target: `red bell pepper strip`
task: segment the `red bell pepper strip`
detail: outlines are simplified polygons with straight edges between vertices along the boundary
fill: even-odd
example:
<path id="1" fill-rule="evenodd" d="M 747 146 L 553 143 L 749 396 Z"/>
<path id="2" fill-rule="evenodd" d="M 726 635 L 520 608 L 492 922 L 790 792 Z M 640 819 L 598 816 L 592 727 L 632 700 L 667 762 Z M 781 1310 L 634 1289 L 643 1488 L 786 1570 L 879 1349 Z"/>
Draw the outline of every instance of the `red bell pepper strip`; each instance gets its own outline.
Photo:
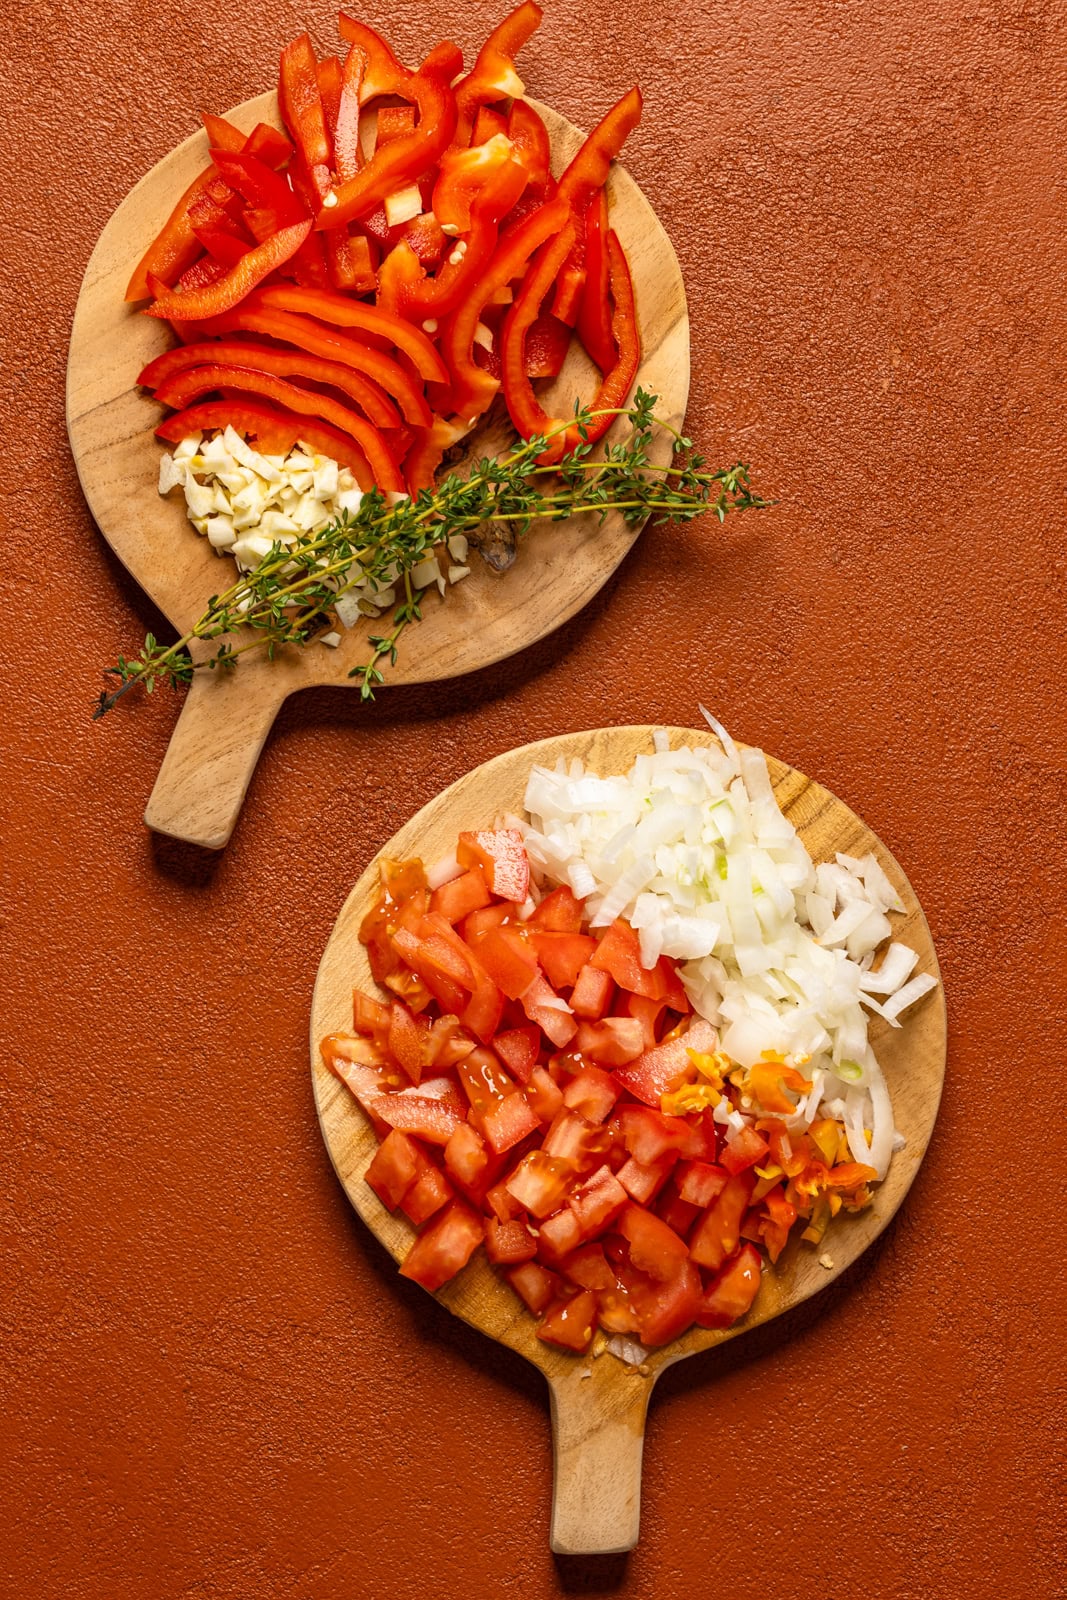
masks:
<path id="1" fill-rule="evenodd" d="M 331 143 L 331 148 L 339 110 L 342 82 L 342 68 L 338 56 L 328 56 L 317 62 L 316 77 L 325 119 L 327 133 Z"/>
<path id="2" fill-rule="evenodd" d="M 471 71 L 456 88 L 458 118 L 456 141 L 465 147 L 469 141 L 476 113 L 481 105 L 524 95 L 524 85 L 515 67 L 515 57 L 539 26 L 543 15 L 542 8 L 531 0 L 525 0 L 492 31 L 479 52 Z"/>
<path id="3" fill-rule="evenodd" d="M 285 135 L 268 124 L 261 122 L 247 135 L 223 117 L 204 112 L 201 116 L 211 147 L 253 155 L 276 171 L 285 166 L 292 154 L 292 145 Z"/>
<path id="4" fill-rule="evenodd" d="M 499 387 L 499 382 L 474 363 L 472 355 L 473 337 L 483 312 L 495 293 L 521 274 L 535 251 L 548 239 L 565 227 L 571 216 L 566 201 L 556 200 L 545 205 L 503 236 L 488 269 L 469 293 L 449 321 L 442 344 L 453 378 L 453 403 L 456 413 L 466 419 L 473 419 L 487 409 Z"/>
<path id="5" fill-rule="evenodd" d="M 604 411 L 609 414 L 594 418 L 587 432 L 588 442 L 595 442 L 607 432 L 616 419 L 609 412 L 622 406 L 637 374 L 641 350 L 632 280 L 625 254 L 615 232 L 610 230 L 607 239 L 610 283 L 614 306 L 612 317 L 612 336 L 618 352 L 615 363 L 605 375 L 590 407 L 593 412 Z M 573 449 L 581 440 L 577 428 L 568 429 L 565 449 Z"/>
<path id="6" fill-rule="evenodd" d="M 427 279 L 408 288 L 402 300 L 402 311 L 415 319 L 444 317 L 455 310 L 491 260 L 498 239 L 500 221 L 510 211 L 525 187 L 526 175 L 520 164 L 509 160 L 496 170 L 473 200 L 471 211 L 471 227 L 465 238 L 456 244 L 433 279 Z"/>
<path id="7" fill-rule="evenodd" d="M 228 269 L 223 262 L 209 256 L 202 256 L 183 273 L 176 286 L 179 291 L 201 289 L 218 282 Z"/>
<path id="8" fill-rule="evenodd" d="M 306 31 L 283 50 L 280 60 L 279 83 L 279 103 L 283 120 L 291 135 L 319 199 L 329 190 L 331 179 L 330 168 L 332 152 L 325 111 L 319 89 L 316 58 Z"/>
<path id="9" fill-rule="evenodd" d="M 505 320 L 501 345 L 501 356 L 504 394 L 510 416 L 520 434 L 526 439 L 538 434 L 546 435 L 562 428 L 567 419 L 548 416 L 535 396 L 526 369 L 525 343 L 528 330 L 540 313 L 541 306 L 571 248 L 576 230 L 573 217 L 541 250 Z M 559 432 L 541 459 L 552 460 L 562 453 L 563 432 Z"/>
<path id="10" fill-rule="evenodd" d="M 525 342 L 525 371 L 528 378 L 555 378 L 562 369 L 571 341 L 571 329 L 553 315 L 543 313 L 536 318 L 527 331 Z"/>
<path id="11" fill-rule="evenodd" d="M 357 295 L 361 295 L 373 292 L 377 280 L 369 242 L 365 237 L 351 234 L 345 229 L 327 231 L 323 236 L 328 267 L 333 287 Z"/>
<path id="12" fill-rule="evenodd" d="M 174 444 L 193 433 L 224 429 L 228 424 L 243 436 L 256 438 L 261 452 L 285 455 L 298 441 L 349 468 L 364 493 L 373 487 L 373 476 L 363 453 L 350 437 L 323 423 L 278 409 L 264 402 L 248 399 L 210 401 L 192 406 L 169 417 L 155 429 L 156 436 Z"/>
<path id="13" fill-rule="evenodd" d="M 266 287 L 255 296 L 255 306 L 304 314 L 334 325 L 351 328 L 392 343 L 408 357 L 421 377 L 428 381 L 447 381 L 448 373 L 443 361 L 427 336 L 402 318 L 379 308 L 334 293 L 311 290 L 277 283 Z"/>
<path id="14" fill-rule="evenodd" d="M 590 203 L 585 220 L 585 286 L 575 327 L 586 351 L 603 374 L 610 371 L 616 359 L 616 349 L 611 329 L 611 308 L 609 294 L 609 264 L 607 248 L 608 211 L 606 190 L 601 189 Z"/>
<path id="15" fill-rule="evenodd" d="M 537 112 L 524 100 L 516 99 L 510 108 L 507 121 L 507 134 L 515 148 L 513 156 L 525 166 L 529 175 L 529 187 L 531 192 L 541 197 L 551 198 L 555 187 L 551 172 L 551 148 L 547 128 Z"/>
<path id="16" fill-rule="evenodd" d="M 342 68 L 340 94 L 334 132 L 334 167 L 338 177 L 343 181 L 354 177 L 364 163 L 360 137 L 360 95 L 366 67 L 366 57 L 359 45 L 351 45 Z"/>
<path id="17" fill-rule="evenodd" d="M 471 137 L 471 146 L 481 145 L 497 135 L 507 133 L 507 119 L 501 112 L 484 105 L 479 107 Z"/>
<path id="18" fill-rule="evenodd" d="M 401 316 L 403 294 L 407 288 L 417 286 L 426 276 L 424 268 L 415 252 L 406 241 L 402 240 L 383 258 L 377 277 L 377 308 L 390 315 Z"/>
<path id="19" fill-rule="evenodd" d="M 226 183 L 244 198 L 248 205 L 260 214 L 269 213 L 278 220 L 271 233 L 306 219 L 310 213 L 282 176 L 274 171 L 264 162 L 244 152 L 233 152 L 212 148 L 211 158 Z"/>
<path id="20" fill-rule="evenodd" d="M 212 339 L 175 347 L 156 358 L 143 369 L 137 380 L 140 385 L 152 389 L 172 376 L 190 367 L 214 363 L 233 365 L 282 377 L 296 377 L 327 386 L 346 394 L 377 428 L 391 429 L 399 427 L 400 417 L 396 407 L 376 384 L 344 364 L 301 351 L 278 348 L 250 341 Z"/>
<path id="21" fill-rule="evenodd" d="M 316 355 L 338 361 L 366 375 L 398 401 L 404 419 L 415 426 L 430 426 L 432 418 L 424 393 L 408 372 L 383 352 L 350 337 L 333 332 L 311 318 L 265 307 L 239 306 L 232 311 L 198 325 L 197 338 L 222 333 L 251 332 L 280 340 Z"/>
<path id="22" fill-rule="evenodd" d="M 414 497 L 422 488 L 433 489 L 436 472 L 440 465 L 445 451 L 456 439 L 455 429 L 440 417 L 435 417 L 430 428 L 415 429 L 413 441 L 404 462 L 404 471 L 409 493 Z"/>
<path id="23" fill-rule="evenodd" d="M 504 134 L 478 146 L 448 150 L 441 158 L 440 171 L 433 189 L 432 200 L 433 213 L 441 224 L 453 231 L 466 232 L 471 226 L 472 202 L 487 183 L 505 165 L 512 164 L 512 147 Z"/>
<path id="24" fill-rule="evenodd" d="M 385 491 L 403 491 L 404 480 L 380 432 L 362 417 L 326 395 L 308 391 L 279 377 L 234 365 L 212 364 L 174 373 L 157 386 L 155 398 L 161 403 L 181 411 L 205 394 L 225 390 L 258 395 L 287 409 L 335 427 L 355 441 L 365 454 L 377 485 Z"/>
<path id="25" fill-rule="evenodd" d="M 248 136 L 225 118 L 208 112 L 201 112 L 201 119 L 211 147 L 236 152 L 244 149 Z"/>
<path id="26" fill-rule="evenodd" d="M 580 215 L 577 219 L 575 240 L 568 258 L 561 269 L 551 307 L 552 314 L 557 317 L 569 327 L 573 327 L 579 314 L 586 282 L 586 262 L 585 217 Z"/>
<path id="27" fill-rule="evenodd" d="M 234 233 L 222 228 L 198 227 L 193 230 L 198 240 L 209 257 L 220 263 L 226 268 L 236 265 L 251 247 L 249 243 L 243 240 Z"/>
<path id="28" fill-rule="evenodd" d="M 360 89 L 360 103 L 364 104 L 382 95 L 395 94 L 405 97 L 413 72 L 401 64 L 385 40 L 373 28 L 340 12 L 338 25 L 341 36 L 352 45 L 358 46 L 365 58 L 366 64 Z"/>
<path id="29" fill-rule="evenodd" d="M 195 237 L 189 214 L 190 208 L 197 198 L 215 186 L 221 190 L 227 188 L 212 165 L 191 183 L 181 196 L 167 220 L 146 251 L 132 274 L 125 296 L 126 301 L 135 301 L 151 297 L 152 291 L 149 285 L 149 275 L 166 285 L 173 284 L 199 256 L 201 247 Z"/>
<path id="30" fill-rule="evenodd" d="M 635 87 L 626 94 L 606 115 L 585 141 L 560 178 L 557 193 L 568 200 L 577 214 L 584 214 L 591 198 L 605 183 L 613 160 L 620 152 L 630 131 L 641 121 L 642 97 L 639 88 Z"/>
<path id="31" fill-rule="evenodd" d="M 379 149 L 401 137 L 405 136 L 413 132 L 416 124 L 414 105 L 386 106 L 378 110 L 375 142 L 375 149 Z"/>
<path id="32" fill-rule="evenodd" d="M 358 173 L 332 191 L 337 203 L 320 211 L 315 226 L 323 230 L 369 214 L 390 195 L 415 181 L 436 163 L 452 139 L 456 124 L 456 103 L 450 84 L 463 59 L 455 45 L 446 42 L 432 51 L 404 91 L 417 107 L 418 121 L 413 132 L 376 151 L 371 161 Z"/>
<path id="33" fill-rule="evenodd" d="M 155 303 L 146 309 L 146 314 L 161 319 L 183 321 L 202 320 L 230 310 L 241 302 L 255 285 L 292 257 L 311 233 L 312 223 L 309 219 L 283 229 L 271 238 L 249 250 L 240 262 L 215 284 L 204 289 L 181 292 L 168 291 L 167 286 L 150 275 L 149 287 L 156 296 Z"/>

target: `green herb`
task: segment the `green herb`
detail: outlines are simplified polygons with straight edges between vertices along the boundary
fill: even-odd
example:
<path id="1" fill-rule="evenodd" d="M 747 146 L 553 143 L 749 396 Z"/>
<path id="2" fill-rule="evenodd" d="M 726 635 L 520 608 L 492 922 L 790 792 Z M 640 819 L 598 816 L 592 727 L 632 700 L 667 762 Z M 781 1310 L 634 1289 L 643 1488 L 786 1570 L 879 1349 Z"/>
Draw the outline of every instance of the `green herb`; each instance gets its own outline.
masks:
<path id="1" fill-rule="evenodd" d="M 263 648 L 271 658 L 281 645 L 306 645 L 332 629 L 337 596 L 357 584 L 377 593 L 403 586 L 403 598 L 393 607 L 390 631 L 370 637 L 371 659 L 351 671 L 367 701 L 384 678 L 383 663 L 396 664 L 398 638 L 408 624 L 421 619 L 420 594 L 412 587 L 411 571 L 451 537 L 501 523 L 518 539 L 535 523 L 591 513 L 601 519 L 618 510 L 626 523 L 688 521 L 709 511 L 722 522 L 728 513 L 769 505 L 750 489 L 747 464 L 712 472 L 687 438 L 654 416 L 657 397 L 639 389 L 630 408 L 612 413 L 630 420 L 630 435 L 594 461 L 587 433 L 596 413 L 578 408 L 573 421 L 544 436 L 520 442 L 504 457 L 476 462 L 466 477 L 453 473 L 432 488 L 391 504 L 377 489 L 365 495 L 355 516 L 345 513 L 326 527 L 292 544 L 275 543 L 258 565 L 212 599 L 196 624 L 172 645 L 161 644 L 149 633 L 140 654 L 105 670 L 105 679 L 118 681 L 100 695 L 93 717 L 100 718 L 137 685 L 151 693 L 157 682 L 188 684 L 197 669 L 233 670 L 244 653 Z M 581 442 L 552 466 L 538 462 L 552 439 L 567 427 L 576 427 Z M 673 462 L 661 468 L 648 459 L 656 428 L 674 436 Z M 193 660 L 190 643 L 222 639 L 215 653 Z"/>

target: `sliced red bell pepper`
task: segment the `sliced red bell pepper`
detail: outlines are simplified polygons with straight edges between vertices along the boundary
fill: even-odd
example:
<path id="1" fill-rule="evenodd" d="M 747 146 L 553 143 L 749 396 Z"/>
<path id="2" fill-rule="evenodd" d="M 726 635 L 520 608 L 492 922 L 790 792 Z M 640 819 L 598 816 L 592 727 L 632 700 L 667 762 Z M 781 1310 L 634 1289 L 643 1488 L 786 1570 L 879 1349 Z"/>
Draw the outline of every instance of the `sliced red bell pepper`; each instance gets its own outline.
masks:
<path id="1" fill-rule="evenodd" d="M 495 169 L 483 187 L 474 197 L 471 204 L 471 227 L 465 238 L 454 245 L 435 276 L 406 288 L 402 304 L 405 314 L 417 320 L 428 318 L 441 319 L 457 309 L 467 292 L 474 286 L 491 259 L 498 240 L 501 220 L 511 209 L 525 187 L 525 171 L 516 163 L 510 160 Z"/>
<path id="2" fill-rule="evenodd" d="M 237 152 L 245 148 L 248 136 L 225 118 L 208 112 L 201 112 L 201 119 L 210 144 L 214 148 Z"/>
<path id="3" fill-rule="evenodd" d="M 507 133 L 507 119 L 504 114 L 483 104 L 478 109 L 470 141 L 472 146 L 484 144 L 497 135 Z"/>
<path id="4" fill-rule="evenodd" d="M 426 277 L 425 269 L 415 252 L 405 240 L 401 240 L 383 258 L 377 274 L 377 288 L 376 305 L 378 310 L 387 315 L 400 317 L 404 294 L 408 290 L 419 285 Z"/>
<path id="5" fill-rule="evenodd" d="M 471 227 L 471 209 L 473 200 L 491 178 L 504 166 L 512 163 L 512 147 L 506 135 L 499 135 L 485 143 L 469 148 L 455 148 L 443 154 L 432 196 L 432 210 L 440 223 L 454 232 L 464 233 Z"/>
<path id="6" fill-rule="evenodd" d="M 446 42 L 433 50 L 405 88 L 405 93 L 413 99 L 419 119 L 413 132 L 377 151 L 365 167 L 332 191 L 337 204 L 321 209 L 315 223 L 317 228 L 331 228 L 353 219 L 367 216 L 390 195 L 412 183 L 436 163 L 453 138 L 456 122 L 456 103 L 450 84 L 463 59 L 456 46 Z"/>
<path id="7" fill-rule="evenodd" d="M 286 166 L 293 154 L 293 146 L 284 134 L 269 124 L 261 122 L 257 124 L 248 136 L 243 148 L 244 152 L 261 160 L 276 171 Z M 221 122 L 225 119 L 214 119 Z M 223 149 L 229 146 L 222 144 Z"/>
<path id="8" fill-rule="evenodd" d="M 456 99 L 458 114 L 456 141 L 463 146 L 469 142 L 475 116 L 480 105 L 523 96 L 524 85 L 515 67 L 515 56 L 539 26 L 543 15 L 541 7 L 532 0 L 524 0 L 491 33 L 479 52 L 471 71 L 457 86 Z"/>
<path id="9" fill-rule="evenodd" d="M 281 113 L 316 194 L 321 198 L 330 188 L 332 150 L 318 79 L 316 59 L 309 35 L 305 32 L 283 50 L 280 60 L 278 97 Z"/>
<path id="10" fill-rule="evenodd" d="M 380 308 L 328 291 L 316 291 L 285 284 L 273 284 L 263 288 L 255 297 L 254 306 L 303 314 L 338 327 L 351 328 L 393 344 L 408 357 L 421 377 L 427 381 L 447 381 L 448 373 L 443 361 L 426 334 L 403 318 Z"/>
<path id="11" fill-rule="evenodd" d="M 261 401 L 241 399 L 202 402 L 170 416 L 155 429 L 156 436 L 174 444 L 193 433 L 222 429 L 231 424 L 239 434 L 257 438 L 260 450 L 267 454 L 286 454 L 299 441 L 348 467 L 363 491 L 373 488 L 374 480 L 366 457 L 350 437 L 325 424 L 306 417 L 280 410 Z"/>
<path id="12" fill-rule="evenodd" d="M 403 477 L 381 433 L 365 419 L 325 394 L 311 392 L 274 375 L 237 366 L 216 364 L 177 371 L 157 385 L 155 399 L 180 411 L 205 394 L 223 390 L 258 395 L 290 411 L 316 419 L 350 437 L 364 453 L 377 486 L 385 491 L 404 492 Z"/>
<path id="13" fill-rule="evenodd" d="M 536 250 L 563 227 L 569 219 L 569 209 L 565 201 L 553 201 L 543 206 L 501 237 L 491 263 L 450 319 L 442 341 L 445 355 L 453 376 L 453 403 L 456 414 L 468 420 L 475 418 L 487 409 L 500 386 L 499 382 L 474 363 L 472 352 L 474 334 L 482 314 L 496 292 L 522 273 Z"/>
<path id="14" fill-rule="evenodd" d="M 282 228 L 307 219 L 310 213 L 282 176 L 271 169 L 266 163 L 243 151 L 233 152 L 214 148 L 211 152 L 213 162 L 229 187 L 241 195 L 257 213 L 262 222 L 261 239 Z"/>
<path id="15" fill-rule="evenodd" d="M 197 238 L 207 254 L 225 269 L 231 268 L 238 263 L 251 247 L 250 243 L 245 242 L 232 232 L 221 228 L 197 227 L 194 231 Z"/>
<path id="16" fill-rule="evenodd" d="M 388 44 L 373 28 L 341 12 L 338 21 L 339 34 L 348 42 L 361 50 L 366 60 L 360 92 L 361 105 L 385 94 L 405 95 L 413 73 L 401 64 Z"/>
<path id="17" fill-rule="evenodd" d="M 279 266 L 290 260 L 311 232 L 311 221 L 307 220 L 283 229 L 268 240 L 247 252 L 240 262 L 215 283 L 203 289 L 171 293 L 166 285 L 149 275 L 149 285 L 156 298 L 154 304 L 146 309 L 147 315 L 171 321 L 199 321 L 224 313 L 239 304 L 253 288 Z"/>
<path id="18" fill-rule="evenodd" d="M 560 271 L 551 303 L 551 313 L 570 328 L 574 326 L 579 315 L 586 282 L 585 249 L 585 215 L 576 218 L 576 230 L 575 239 L 570 252 Z"/>
<path id="19" fill-rule="evenodd" d="M 284 349 L 248 341 L 218 339 L 197 342 L 171 349 L 147 365 L 138 377 L 139 384 L 152 389 L 173 375 L 190 367 L 213 363 L 244 366 L 251 370 L 274 374 L 280 377 L 294 377 L 329 386 L 346 394 L 377 428 L 397 428 L 400 423 L 399 411 L 376 384 L 342 363 L 321 358 L 302 351 Z"/>
<path id="20" fill-rule="evenodd" d="M 183 273 L 174 288 L 179 292 L 184 292 L 203 289 L 218 282 L 229 269 L 223 261 L 204 254 Z"/>
<path id="21" fill-rule="evenodd" d="M 375 141 L 375 150 L 379 149 L 399 138 L 407 136 L 413 132 L 416 124 L 415 109 L 412 105 L 381 107 L 377 114 L 377 127 Z"/>
<path id="22" fill-rule="evenodd" d="M 332 332 L 310 317 L 259 306 L 239 306 L 233 311 L 206 321 L 199 330 L 205 334 L 245 331 L 273 337 L 318 355 L 337 360 L 367 375 L 398 401 L 404 420 L 416 426 L 431 426 L 430 407 L 420 386 L 397 362 L 383 352 L 356 339 Z"/>
<path id="23" fill-rule="evenodd" d="M 510 108 L 507 121 L 507 134 L 514 147 L 514 158 L 524 166 L 528 174 L 530 191 L 540 198 L 551 198 L 555 188 L 551 172 L 551 147 L 547 128 L 537 112 L 524 100 L 516 99 Z"/>
<path id="24" fill-rule="evenodd" d="M 550 313 L 543 313 L 536 318 L 527 331 L 525 342 L 525 371 L 528 378 L 535 379 L 556 377 L 562 369 L 571 341 L 571 329 L 559 319 Z"/>
<path id="25" fill-rule="evenodd" d="M 339 110 L 342 87 L 342 69 L 339 57 L 329 55 L 318 62 L 316 72 L 317 83 L 332 153 L 332 143 Z"/>
<path id="26" fill-rule="evenodd" d="M 592 196 L 605 184 L 613 158 L 618 156 L 630 131 L 641 121 L 642 93 L 635 86 L 606 115 L 585 141 L 560 178 L 556 194 L 567 200 L 577 215 L 584 215 Z"/>
<path id="27" fill-rule="evenodd" d="M 420 490 L 433 488 L 437 471 L 441 464 L 445 451 L 455 440 L 455 429 L 440 417 L 434 417 L 432 425 L 428 428 L 415 428 L 413 442 L 404 460 L 404 471 L 409 494 L 415 496 Z"/>
<path id="28" fill-rule="evenodd" d="M 359 295 L 373 292 L 376 282 L 376 274 L 369 241 L 342 228 L 323 233 L 323 240 L 331 284 L 336 289 Z"/>
<path id="29" fill-rule="evenodd" d="M 504 396 L 511 419 L 521 436 L 528 439 L 535 435 L 554 435 L 540 460 L 554 460 L 562 453 L 567 418 L 549 416 L 536 397 L 526 370 L 525 341 L 528 330 L 540 313 L 542 303 L 568 255 L 575 236 L 575 222 L 570 218 L 555 237 L 549 240 L 535 259 L 518 295 L 504 322 L 501 352 Z"/>
<path id="30" fill-rule="evenodd" d="M 592 198 L 585 220 L 585 282 L 581 304 L 575 327 L 586 351 L 604 375 L 610 372 L 615 363 L 616 347 L 611 327 L 610 278 L 607 239 L 609 228 L 606 190 L 602 189 Z"/>
<path id="31" fill-rule="evenodd" d="M 616 418 L 617 411 L 623 407 L 638 370 L 641 350 L 632 281 L 625 254 L 615 232 L 611 231 L 608 237 L 609 270 L 614 309 L 612 319 L 612 332 L 618 352 L 615 364 L 605 376 L 589 407 L 594 416 L 586 432 L 586 442 L 595 443 L 609 430 Z M 578 428 L 573 426 L 566 436 L 565 449 L 572 449 L 582 440 Z"/>
<path id="32" fill-rule="evenodd" d="M 360 45 L 351 45 L 342 69 L 340 92 L 333 141 L 334 166 L 338 177 L 344 182 L 355 176 L 365 162 L 360 139 L 360 104 L 367 59 Z"/>

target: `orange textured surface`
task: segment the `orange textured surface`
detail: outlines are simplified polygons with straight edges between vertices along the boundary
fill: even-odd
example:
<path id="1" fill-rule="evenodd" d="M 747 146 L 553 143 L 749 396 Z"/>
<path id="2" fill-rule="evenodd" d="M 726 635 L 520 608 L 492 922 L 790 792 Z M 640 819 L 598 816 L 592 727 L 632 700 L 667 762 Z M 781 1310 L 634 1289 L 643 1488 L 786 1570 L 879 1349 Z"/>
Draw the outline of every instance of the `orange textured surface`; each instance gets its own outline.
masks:
<path id="1" fill-rule="evenodd" d="M 178 708 L 162 693 L 92 726 L 98 670 L 155 620 L 94 529 L 79 493 L 62 422 L 66 335 L 94 237 L 124 193 L 197 119 L 271 85 L 279 46 L 307 23 L 320 44 L 334 38 L 325 6 L 130 7 L 116 14 L 73 3 L 13 12 L 4 29 L 2 293 L 6 440 L 0 487 L 6 552 L 4 1005 L 0 1593 L 71 1600 L 556 1595 L 831 1597 L 1039 1600 L 1063 1592 L 1052 1474 L 1062 1439 L 1063 1256 L 1047 1242 L 1059 1216 L 1064 924 L 1064 443 L 1067 36 L 1052 0 L 830 0 L 689 6 L 684 12 L 555 3 L 525 58 L 528 87 L 585 126 L 640 72 L 647 114 L 627 157 L 676 241 L 694 319 L 691 432 L 721 462 L 743 453 L 780 506 L 759 519 L 646 534 L 595 605 L 559 634 L 512 662 L 460 683 L 385 693 L 369 711 L 340 691 L 290 701 L 266 749 L 231 849 L 212 861 L 148 838 L 139 820 Z M 817 777 L 857 809 L 903 862 L 931 920 L 948 994 L 952 1041 L 943 1111 L 925 1167 L 890 1233 L 820 1304 L 666 1376 L 653 1403 L 645 1460 L 643 1539 L 630 1558 L 556 1563 L 547 1548 L 550 1466 L 547 1402 L 537 1375 L 457 1323 L 395 1271 L 349 1209 L 319 1139 L 308 1078 L 305 1019 L 318 956 L 345 893 L 379 843 L 442 785 L 508 745 L 591 724 L 694 719 L 699 696 L 737 733 Z M 450 29 L 469 46 L 499 13 L 482 2 L 454 14 L 402 0 L 385 24 L 403 56 Z"/>

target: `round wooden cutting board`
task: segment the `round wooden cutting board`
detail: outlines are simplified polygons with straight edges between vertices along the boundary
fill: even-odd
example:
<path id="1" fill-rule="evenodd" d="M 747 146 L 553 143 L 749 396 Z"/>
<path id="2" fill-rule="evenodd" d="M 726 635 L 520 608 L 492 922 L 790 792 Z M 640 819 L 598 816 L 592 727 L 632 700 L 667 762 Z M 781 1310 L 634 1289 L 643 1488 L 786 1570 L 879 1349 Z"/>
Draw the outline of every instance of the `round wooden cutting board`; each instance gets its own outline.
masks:
<path id="1" fill-rule="evenodd" d="M 435 1296 L 456 1315 L 523 1356 L 543 1372 L 551 1390 L 555 1470 L 551 1542 L 556 1553 L 600 1553 L 630 1549 L 638 1540 L 643 1429 L 652 1388 L 661 1371 L 685 1357 L 718 1345 L 793 1308 L 833 1282 L 882 1232 L 900 1205 L 925 1153 L 937 1113 L 945 1067 L 946 1019 L 941 985 L 910 1009 L 900 1029 L 872 1016 L 869 1033 L 892 1094 L 896 1125 L 906 1140 L 867 1211 L 835 1219 L 817 1251 L 794 1240 L 774 1268 L 765 1270 L 757 1300 L 748 1315 L 726 1331 L 695 1330 L 650 1355 L 637 1371 L 612 1356 L 571 1356 L 536 1339 L 534 1320 L 480 1251 L 462 1273 Z M 357 930 L 378 893 L 377 861 L 370 864 L 344 903 L 320 963 L 312 1007 L 311 1034 L 313 1087 L 322 1130 L 335 1169 L 355 1209 L 394 1257 L 402 1260 L 415 1233 L 404 1217 L 387 1212 L 363 1178 L 378 1141 L 353 1096 L 324 1066 L 318 1044 L 330 1032 L 352 1032 L 352 987 L 376 991 Z M 475 769 L 431 801 L 384 847 L 381 854 L 398 860 L 418 856 L 429 864 L 452 852 L 459 831 L 490 827 L 503 812 L 521 813 L 530 768 L 578 757 L 601 776 L 626 772 L 637 754 L 651 750 L 653 728 L 638 725 L 565 735 L 511 751 Z M 841 851 L 860 856 L 872 850 L 903 898 L 905 913 L 894 918 L 893 937 L 918 951 L 917 972 L 939 973 L 929 928 L 906 877 L 888 850 L 843 801 L 790 767 L 769 757 L 768 763 L 777 801 L 817 863 Z M 709 743 L 708 733 L 669 729 L 672 746 Z"/>
<path id="2" fill-rule="evenodd" d="M 83 491 L 100 529 L 120 559 L 180 633 L 188 629 L 234 570 L 229 558 L 220 559 L 187 520 L 182 495 L 161 498 L 156 490 L 162 446 L 153 435 L 164 411 L 135 381 L 144 365 L 175 341 L 168 327 L 123 301 L 129 275 L 184 189 L 208 163 L 208 136 L 199 131 L 163 159 L 133 190 L 106 225 L 89 262 L 74 317 L 66 389 L 68 428 Z M 472 573 L 440 600 L 430 595 L 420 624 L 407 630 L 387 682 L 409 683 L 448 678 L 479 669 L 529 646 L 572 617 L 599 590 L 641 531 L 615 512 L 601 524 L 589 517 L 532 528 L 512 569 L 498 577 L 475 555 Z M 149 827 L 214 849 L 227 843 L 264 741 L 283 700 L 296 689 L 323 684 L 351 686 L 348 671 L 368 658 L 367 634 L 381 631 L 380 620 L 347 632 L 336 651 L 321 645 L 283 650 L 274 661 L 250 654 L 232 676 L 203 671 L 194 678 L 145 814 Z M 633 179 L 616 164 L 608 180 L 612 224 L 626 248 L 633 273 L 643 354 L 637 382 L 660 397 L 658 413 L 677 428 L 683 420 L 689 390 L 689 323 L 679 265 L 666 234 Z M 566 413 L 595 392 L 596 372 L 574 340 L 561 376 L 546 391 Z M 581 142 L 579 130 L 549 108 L 534 102 L 552 137 L 554 171 L 561 171 Z M 494 413 L 468 442 L 471 457 L 498 453 L 513 437 L 513 430 Z M 248 100 L 227 115 L 245 131 L 261 120 L 280 125 L 275 94 Z M 670 458 L 668 435 L 661 434 L 655 458 L 661 465 Z M 135 640 L 116 638 L 116 652 L 132 653 Z"/>

